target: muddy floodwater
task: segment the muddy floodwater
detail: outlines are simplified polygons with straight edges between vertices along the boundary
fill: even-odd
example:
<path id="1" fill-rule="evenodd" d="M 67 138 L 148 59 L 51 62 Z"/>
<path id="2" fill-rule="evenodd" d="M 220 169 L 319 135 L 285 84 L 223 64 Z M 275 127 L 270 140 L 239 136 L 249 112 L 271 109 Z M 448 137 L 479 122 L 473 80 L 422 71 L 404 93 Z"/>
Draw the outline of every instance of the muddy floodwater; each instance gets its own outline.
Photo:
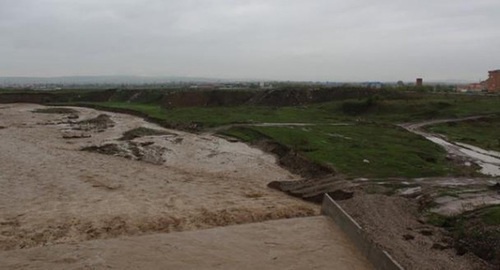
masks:
<path id="1" fill-rule="evenodd" d="M 46 107 L 30 104 L 3 104 L 0 108 L 0 268 L 27 269 L 69 269 L 77 266 L 92 269 L 107 269 L 109 265 L 124 269 L 139 269 L 142 264 L 158 269 L 176 265 L 184 269 L 212 269 L 222 262 L 237 268 L 254 269 L 253 265 L 224 260 L 224 252 L 241 257 L 242 262 L 256 261 L 261 266 L 263 248 L 268 247 L 268 270 L 280 266 L 295 267 L 302 251 L 312 256 L 303 256 L 311 263 L 317 259 L 316 254 L 324 254 L 323 261 L 315 264 L 320 268 L 327 268 L 327 259 L 345 263 L 335 269 L 368 269 L 340 231 L 331 229 L 324 219 L 282 224 L 243 227 L 225 232 L 223 226 L 287 218 L 315 216 L 319 214 L 319 207 L 266 187 L 269 182 L 279 180 L 293 180 L 299 177 L 278 166 L 275 157 L 240 142 L 230 142 L 216 136 L 194 134 L 165 129 L 130 115 L 104 112 L 85 108 L 69 108 L 74 111 L 70 114 L 33 112 Z M 142 127 L 162 135 L 140 135 L 125 139 L 124 133 Z M 200 256 L 194 265 L 187 264 L 192 258 L 190 252 Z M 307 226 L 319 231 L 312 235 L 307 230 Z M 219 226 L 219 231 L 200 232 Z M 117 248 L 117 254 L 106 252 L 110 248 Z M 335 257 L 337 248 L 343 250 L 339 257 Z M 199 231 L 184 235 L 181 231 Z M 163 256 L 171 252 L 175 257 Z M 134 260 L 144 263 L 134 265 Z M 207 266 L 204 262 L 215 263 Z M 300 230 L 306 230 L 302 236 Z"/>
<path id="2" fill-rule="evenodd" d="M 159 234 L 135 237 L 125 237 L 117 239 L 90 241 L 78 244 L 65 244 L 48 247 L 9 251 L 0 254 L 0 267 L 3 265 L 11 269 L 21 265 L 27 266 L 31 269 L 50 269 L 54 270 L 79 269 L 270 269 L 325 269 L 348 270 L 368 270 L 373 269 L 367 260 L 363 258 L 337 226 L 325 217 L 309 217 L 265 222 L 178 233 Z"/>

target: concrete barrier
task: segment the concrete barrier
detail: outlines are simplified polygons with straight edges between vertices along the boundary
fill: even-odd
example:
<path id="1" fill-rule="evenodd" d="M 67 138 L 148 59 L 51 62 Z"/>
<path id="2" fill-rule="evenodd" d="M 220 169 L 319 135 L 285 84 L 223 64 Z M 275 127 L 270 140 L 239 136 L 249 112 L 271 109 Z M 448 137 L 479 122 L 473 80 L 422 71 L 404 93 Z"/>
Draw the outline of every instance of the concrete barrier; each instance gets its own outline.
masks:
<path id="1" fill-rule="evenodd" d="M 380 270 L 405 270 L 402 266 L 391 257 L 389 253 L 381 249 L 374 241 L 369 238 L 367 234 L 357 222 L 346 212 L 327 194 L 325 194 L 321 210 L 322 214 L 332 218 L 337 225 L 343 230 L 362 254 L 371 262 L 375 269 Z"/>

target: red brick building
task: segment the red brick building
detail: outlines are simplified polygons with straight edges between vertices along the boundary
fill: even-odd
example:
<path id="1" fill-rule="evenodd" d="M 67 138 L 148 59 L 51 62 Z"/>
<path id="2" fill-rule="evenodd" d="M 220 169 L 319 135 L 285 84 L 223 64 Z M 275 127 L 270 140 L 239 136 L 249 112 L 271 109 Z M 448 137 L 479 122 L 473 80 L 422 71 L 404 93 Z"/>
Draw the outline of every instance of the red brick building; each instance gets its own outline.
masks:
<path id="1" fill-rule="evenodd" d="M 423 85 L 423 79 L 421 78 L 417 78 L 416 81 L 416 86 L 418 87 L 422 87 Z"/>
<path id="2" fill-rule="evenodd" d="M 487 88 L 489 92 L 500 92 L 500 70 L 495 70 L 493 71 L 489 71 L 489 77 L 487 81 Z"/>

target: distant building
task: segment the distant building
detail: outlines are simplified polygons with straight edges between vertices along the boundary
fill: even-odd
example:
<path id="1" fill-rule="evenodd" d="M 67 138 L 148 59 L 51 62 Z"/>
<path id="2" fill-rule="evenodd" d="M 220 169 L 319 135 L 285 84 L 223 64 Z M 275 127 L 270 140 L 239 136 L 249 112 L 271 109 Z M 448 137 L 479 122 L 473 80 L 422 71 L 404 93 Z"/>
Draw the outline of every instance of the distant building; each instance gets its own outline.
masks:
<path id="1" fill-rule="evenodd" d="M 500 92 L 500 70 L 492 70 L 494 71 L 489 71 L 489 77 L 487 81 L 487 90 L 490 92 Z"/>
<path id="2" fill-rule="evenodd" d="M 457 90 L 460 92 L 470 92 L 468 93 L 475 92 L 481 92 L 485 90 L 486 90 L 486 88 L 485 84 L 481 83 L 470 83 L 472 84 L 457 86 Z"/>
<path id="3" fill-rule="evenodd" d="M 423 86 L 423 79 L 421 78 L 417 78 L 416 81 L 416 86 L 419 87 Z"/>

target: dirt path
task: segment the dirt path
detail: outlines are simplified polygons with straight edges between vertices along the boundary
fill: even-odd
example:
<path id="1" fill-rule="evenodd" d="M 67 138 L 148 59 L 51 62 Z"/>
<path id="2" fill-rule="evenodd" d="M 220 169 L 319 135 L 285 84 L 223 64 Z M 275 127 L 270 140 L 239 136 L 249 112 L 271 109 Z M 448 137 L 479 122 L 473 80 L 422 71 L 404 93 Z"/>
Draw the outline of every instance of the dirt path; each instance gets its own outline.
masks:
<path id="1" fill-rule="evenodd" d="M 274 180 L 289 180 L 299 178 L 277 165 L 274 157 L 241 143 L 232 143 L 210 135 L 199 135 L 164 129 L 134 116 L 105 112 L 115 124 L 105 130 L 89 131 L 92 137 L 75 139 L 62 139 L 67 132 L 75 132 L 65 116 L 58 114 L 46 114 L 32 113 L 40 105 L 17 104 L 0 107 L 0 148 L 0 250 L 8 250 L 52 244 L 157 232 L 181 231 L 282 218 L 314 215 L 318 213 L 318 207 L 266 187 L 267 183 Z M 156 147 L 162 150 L 163 163 L 159 165 L 120 157 L 80 151 L 81 147 L 116 143 L 125 131 L 141 126 L 168 131 L 169 135 L 136 138 L 134 142 L 147 150 Z M 79 121 L 95 117 L 103 112 L 82 108 L 72 108 L 78 111 Z"/>
<path id="2" fill-rule="evenodd" d="M 437 124 L 474 120 L 484 118 L 489 116 L 473 116 L 471 117 L 453 119 L 445 119 L 426 121 L 418 123 L 411 123 L 401 124 L 400 126 L 411 132 L 420 135 L 433 142 L 445 148 L 445 149 L 453 158 L 461 160 L 466 164 L 470 163 L 474 163 L 480 166 L 481 168 L 480 172 L 486 175 L 496 176 L 500 176 L 500 153 L 495 151 L 485 150 L 471 145 L 447 141 L 446 137 L 441 135 L 433 134 L 423 131 L 421 127 Z"/>

